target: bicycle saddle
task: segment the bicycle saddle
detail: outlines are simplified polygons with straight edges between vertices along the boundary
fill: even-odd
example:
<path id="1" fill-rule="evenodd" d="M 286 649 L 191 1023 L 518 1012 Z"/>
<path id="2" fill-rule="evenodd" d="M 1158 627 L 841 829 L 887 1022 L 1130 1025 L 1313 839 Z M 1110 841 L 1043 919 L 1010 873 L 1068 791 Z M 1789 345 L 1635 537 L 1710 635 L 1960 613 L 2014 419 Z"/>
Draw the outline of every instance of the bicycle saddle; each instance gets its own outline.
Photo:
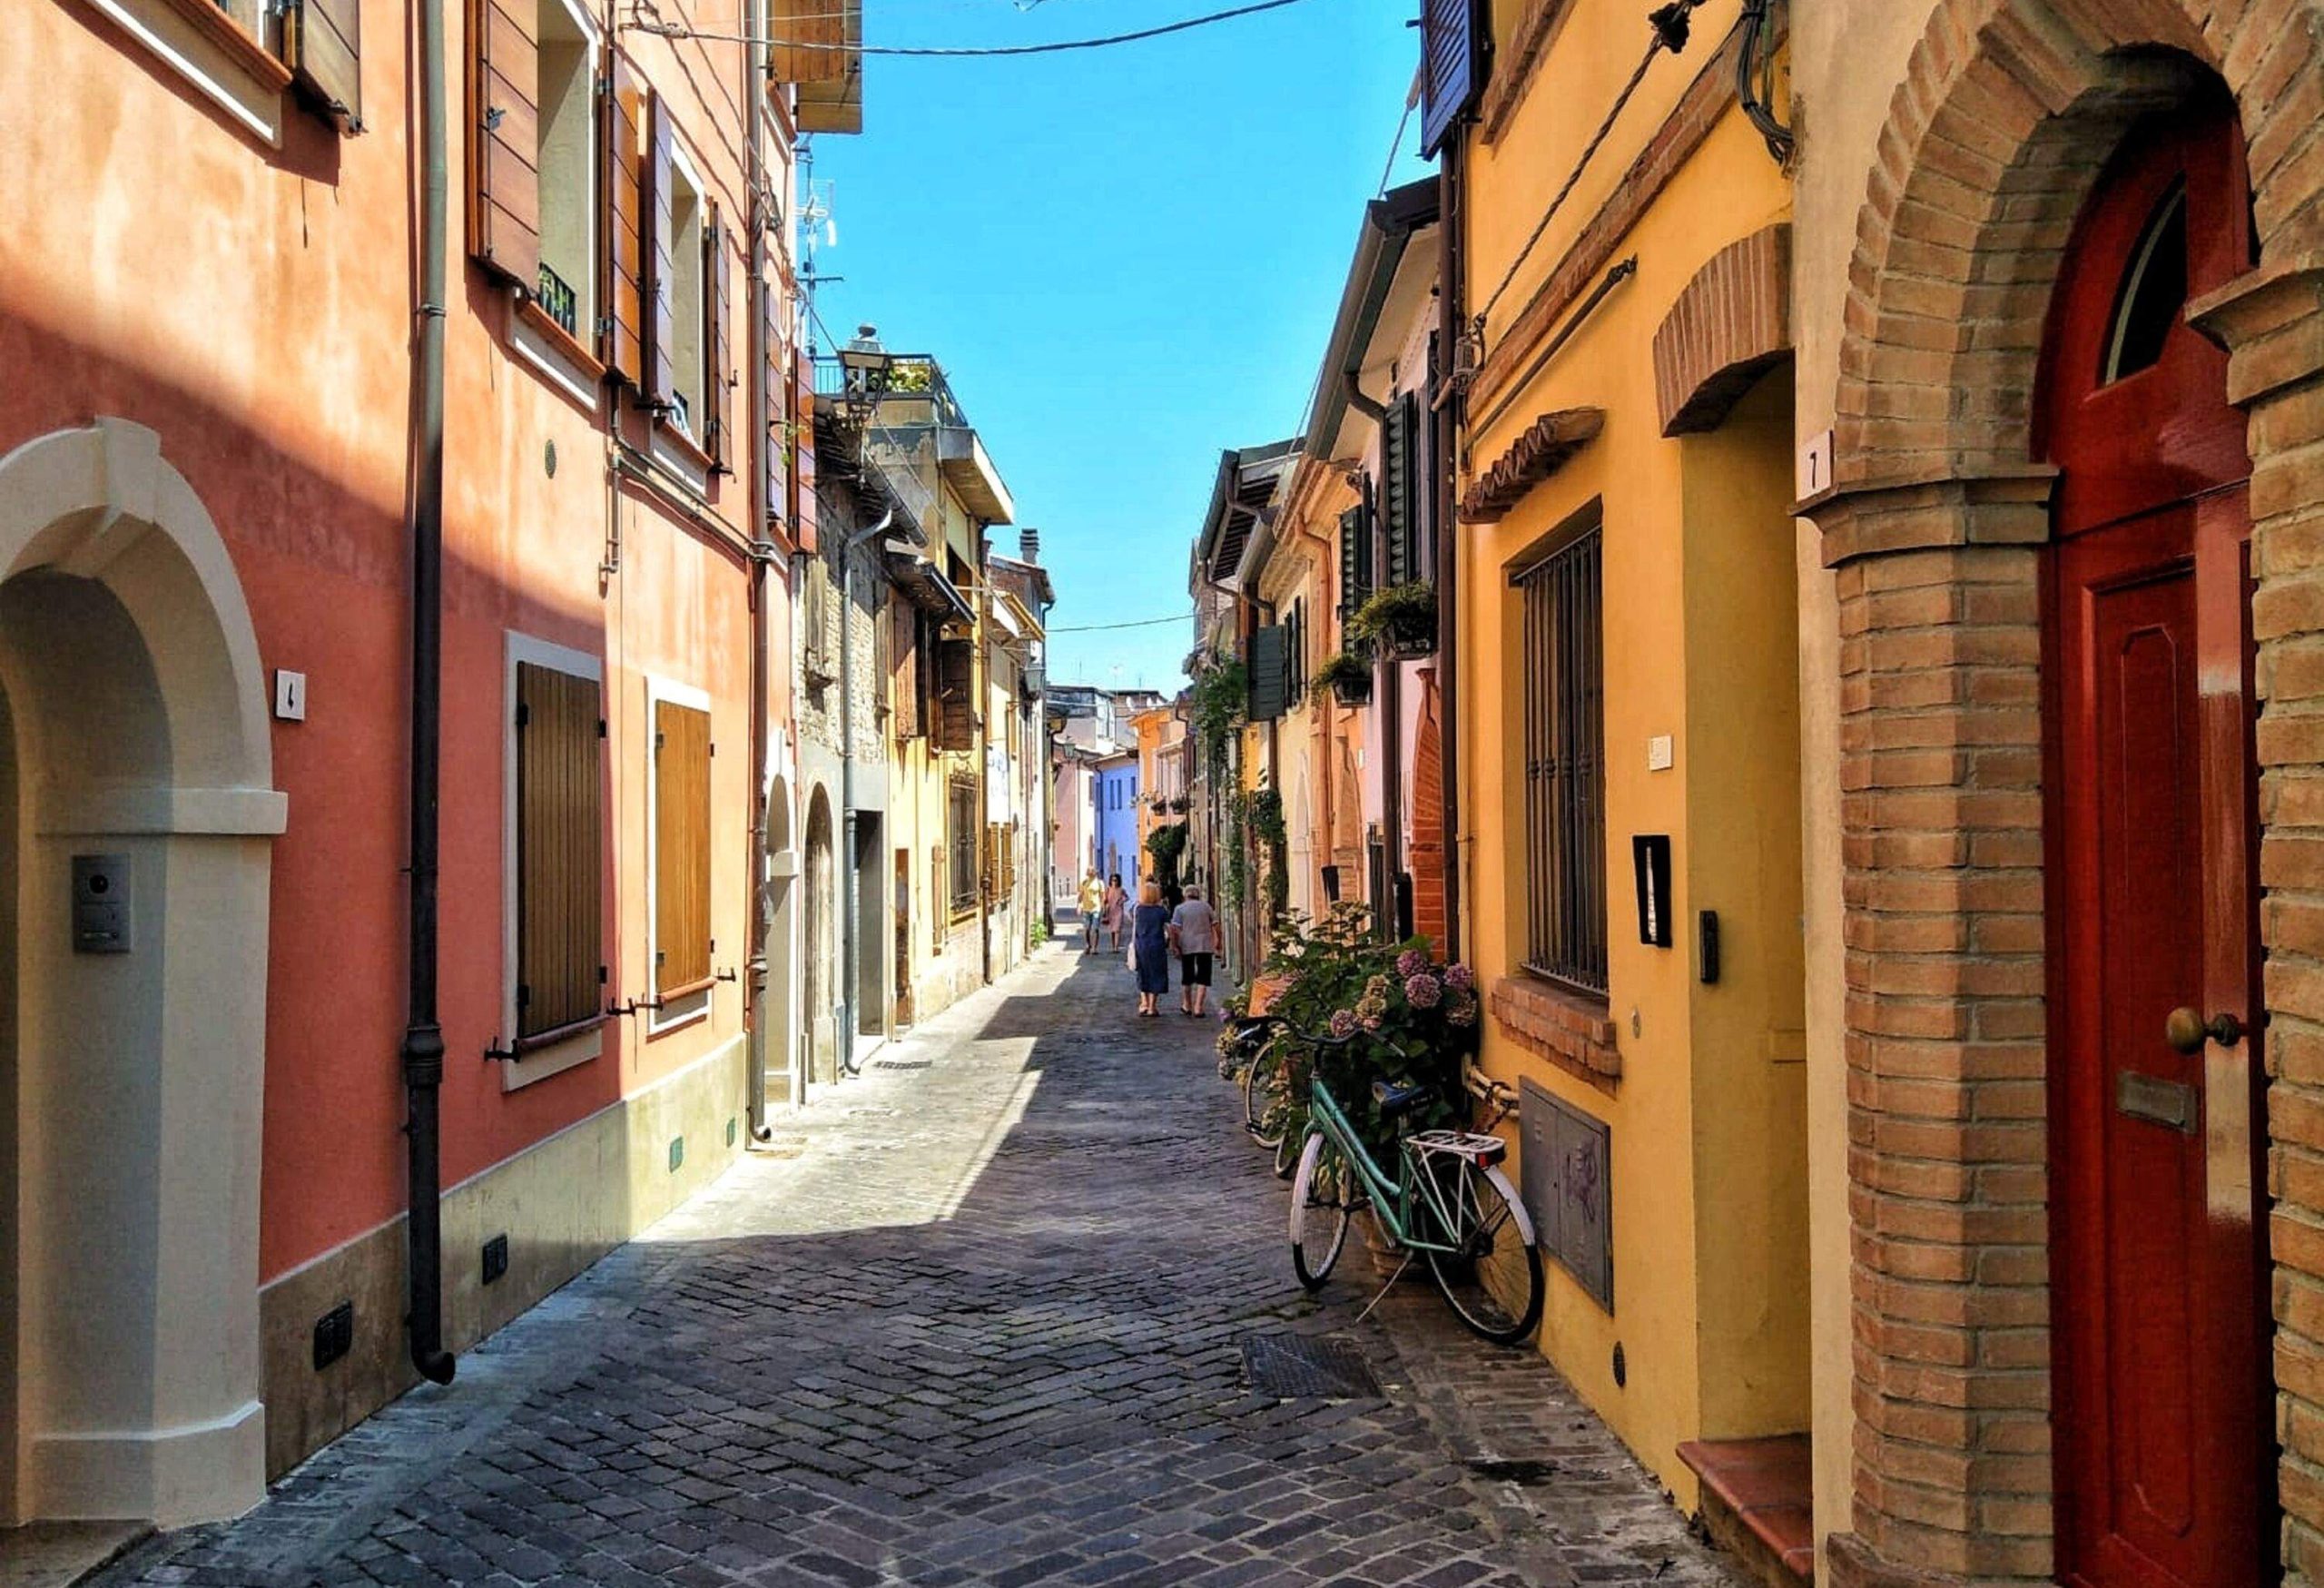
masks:
<path id="1" fill-rule="evenodd" d="M 1374 1081 L 1372 1088 L 1373 1096 L 1384 1118 L 1393 1118 L 1428 1100 L 1432 1094 L 1428 1086 L 1412 1082 L 1396 1082 L 1383 1079 Z"/>

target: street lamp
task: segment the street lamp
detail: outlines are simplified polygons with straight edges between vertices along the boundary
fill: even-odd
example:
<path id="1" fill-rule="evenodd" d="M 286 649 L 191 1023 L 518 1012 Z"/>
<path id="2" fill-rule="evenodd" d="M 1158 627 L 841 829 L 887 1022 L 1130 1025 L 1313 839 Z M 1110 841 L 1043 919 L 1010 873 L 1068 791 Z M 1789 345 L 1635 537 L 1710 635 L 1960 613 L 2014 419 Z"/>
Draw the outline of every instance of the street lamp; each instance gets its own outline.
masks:
<path id="1" fill-rule="evenodd" d="M 842 403 L 851 424 L 860 427 L 868 422 L 890 387 L 894 358 L 879 341 L 875 326 L 866 323 L 859 325 L 857 337 L 837 353 L 843 377 Z"/>

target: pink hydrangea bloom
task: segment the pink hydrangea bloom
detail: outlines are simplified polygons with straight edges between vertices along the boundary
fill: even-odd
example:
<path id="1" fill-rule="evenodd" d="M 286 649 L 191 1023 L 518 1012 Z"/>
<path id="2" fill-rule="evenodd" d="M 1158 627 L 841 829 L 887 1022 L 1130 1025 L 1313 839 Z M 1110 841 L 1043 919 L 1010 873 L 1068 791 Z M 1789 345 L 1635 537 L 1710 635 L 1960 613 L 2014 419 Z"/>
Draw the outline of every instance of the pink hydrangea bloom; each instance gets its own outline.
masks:
<path id="1" fill-rule="evenodd" d="M 1443 978 L 1450 989 L 1459 992 L 1472 991 L 1475 984 L 1475 977 L 1472 969 L 1463 962 L 1457 962 L 1446 968 Z"/>
<path id="2" fill-rule="evenodd" d="M 1474 1023 L 1479 1012 L 1477 1001 L 1472 993 L 1457 991 L 1447 1004 L 1447 1020 L 1456 1027 L 1466 1027 Z"/>
<path id="3" fill-rule="evenodd" d="M 1358 1028 L 1358 1018 L 1353 1011 L 1343 1009 L 1333 1011 L 1329 1021 L 1329 1030 L 1334 1038 L 1343 1040 L 1352 1035 Z"/>
<path id="4" fill-rule="evenodd" d="M 1434 1007 L 1441 1000 L 1443 990 L 1443 983 L 1434 976 L 1423 972 L 1411 975 L 1404 983 L 1405 995 L 1413 1007 L 1423 1009 Z"/>
<path id="5" fill-rule="evenodd" d="M 1417 950 L 1408 949 L 1400 953 L 1395 962 L 1396 972 L 1399 978 L 1408 980 L 1422 973 L 1429 969 L 1429 962 L 1425 955 Z"/>

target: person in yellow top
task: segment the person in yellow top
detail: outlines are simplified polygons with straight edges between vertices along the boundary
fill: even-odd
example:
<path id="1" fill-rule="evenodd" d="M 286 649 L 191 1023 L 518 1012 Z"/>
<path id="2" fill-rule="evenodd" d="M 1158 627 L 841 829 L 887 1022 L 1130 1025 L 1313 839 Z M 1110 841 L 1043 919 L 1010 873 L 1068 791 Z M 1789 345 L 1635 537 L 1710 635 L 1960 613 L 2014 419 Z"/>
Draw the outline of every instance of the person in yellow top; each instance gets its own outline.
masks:
<path id="1" fill-rule="evenodd" d="M 1098 872 L 1093 868 L 1087 873 L 1079 887 L 1078 897 L 1079 913 L 1085 939 L 1084 954 L 1093 953 L 1097 947 L 1100 911 L 1104 899 L 1104 889 Z"/>

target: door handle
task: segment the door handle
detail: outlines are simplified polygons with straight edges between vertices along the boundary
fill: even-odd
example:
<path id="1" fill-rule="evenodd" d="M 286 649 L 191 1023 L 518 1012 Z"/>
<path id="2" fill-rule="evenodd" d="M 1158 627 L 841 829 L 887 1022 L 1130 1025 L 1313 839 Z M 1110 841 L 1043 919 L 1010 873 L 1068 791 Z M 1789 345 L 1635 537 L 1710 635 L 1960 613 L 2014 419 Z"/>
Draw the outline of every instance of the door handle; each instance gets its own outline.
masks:
<path id="1" fill-rule="evenodd" d="M 2206 1021 L 2197 1009 L 2182 1005 L 2171 1011 L 2165 1020 L 2165 1041 L 2178 1052 L 2191 1055 L 2201 1051 L 2207 1041 L 2224 1047 L 2231 1047 L 2241 1041 L 2245 1031 L 2240 1019 L 2230 1013 L 2219 1013 Z"/>

